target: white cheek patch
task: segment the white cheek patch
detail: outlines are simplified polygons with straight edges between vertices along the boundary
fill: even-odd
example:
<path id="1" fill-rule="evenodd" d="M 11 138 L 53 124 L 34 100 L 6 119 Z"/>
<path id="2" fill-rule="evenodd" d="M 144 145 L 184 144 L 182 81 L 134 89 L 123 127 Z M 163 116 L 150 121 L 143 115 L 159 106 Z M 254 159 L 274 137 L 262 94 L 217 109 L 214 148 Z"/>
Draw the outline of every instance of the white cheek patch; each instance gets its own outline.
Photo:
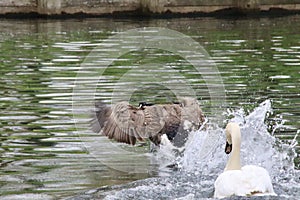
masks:
<path id="1" fill-rule="evenodd" d="M 161 144 L 165 146 L 168 145 L 172 145 L 166 134 L 163 134 L 161 137 Z"/>
<path id="2" fill-rule="evenodd" d="M 192 123 L 190 121 L 186 120 L 185 120 L 183 124 L 183 126 L 184 130 L 188 130 L 191 129 L 192 125 Z"/>

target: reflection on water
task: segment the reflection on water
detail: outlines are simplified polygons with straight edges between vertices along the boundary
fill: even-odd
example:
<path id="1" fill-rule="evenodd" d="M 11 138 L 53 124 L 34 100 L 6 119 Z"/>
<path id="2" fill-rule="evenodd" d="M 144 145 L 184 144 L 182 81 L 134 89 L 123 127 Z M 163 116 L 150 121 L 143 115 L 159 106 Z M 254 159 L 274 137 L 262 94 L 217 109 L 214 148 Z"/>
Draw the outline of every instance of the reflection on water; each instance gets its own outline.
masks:
<path id="1" fill-rule="evenodd" d="M 96 139 L 104 144 L 109 141 L 92 133 L 86 129 L 87 113 L 79 114 L 75 125 L 72 110 L 72 96 L 78 70 L 82 69 L 81 64 L 92 49 L 100 45 L 102 41 L 119 32 L 141 27 L 163 27 L 175 30 L 190 36 L 202 45 L 208 52 L 217 65 L 223 79 L 226 91 L 228 108 L 243 108 L 246 113 L 252 111 L 258 104 L 267 99 L 272 101 L 273 113 L 268 116 L 266 122 L 269 126 L 269 131 L 274 133 L 277 137 L 287 142 L 291 141 L 299 130 L 300 115 L 299 78 L 300 52 L 299 15 L 281 18 L 241 19 L 240 20 L 203 18 L 195 19 L 161 19 L 140 21 L 128 20 L 95 19 L 73 20 L 1 20 L 0 47 L 1 60 L 0 65 L 0 102 L 1 158 L 0 179 L 1 195 L 21 195 L 27 193 L 27 197 L 47 199 L 75 195 L 77 192 L 106 185 L 113 185 L 158 175 L 157 163 L 150 163 L 146 148 L 136 148 L 141 154 L 142 165 L 151 166 L 148 172 L 140 173 L 131 173 L 121 172 L 108 167 L 89 154 L 92 143 L 88 142 Z M 103 75 L 101 80 L 90 79 L 80 80 L 83 85 L 97 86 L 96 98 L 109 102 L 116 86 L 123 89 L 125 82 L 120 80 L 124 74 L 135 67 L 142 66 L 161 66 L 159 72 L 171 80 L 186 80 L 195 91 L 208 117 L 212 117 L 210 100 L 205 83 L 186 61 L 170 52 L 147 49 L 131 52 L 119 58 Z M 135 103 L 144 99 L 155 102 L 169 101 L 173 94 L 165 94 L 171 92 L 160 85 L 147 85 L 135 91 L 131 102 Z M 103 159 L 108 158 L 126 167 L 133 166 L 133 162 L 113 154 L 103 148 Z M 164 66 L 168 66 L 180 73 L 169 74 Z M 299 156 L 296 160 L 296 165 L 299 169 Z M 300 149 L 298 145 L 296 149 L 300 154 Z M 275 130 L 277 124 L 282 124 Z M 224 113 L 226 118 L 231 117 Z"/>

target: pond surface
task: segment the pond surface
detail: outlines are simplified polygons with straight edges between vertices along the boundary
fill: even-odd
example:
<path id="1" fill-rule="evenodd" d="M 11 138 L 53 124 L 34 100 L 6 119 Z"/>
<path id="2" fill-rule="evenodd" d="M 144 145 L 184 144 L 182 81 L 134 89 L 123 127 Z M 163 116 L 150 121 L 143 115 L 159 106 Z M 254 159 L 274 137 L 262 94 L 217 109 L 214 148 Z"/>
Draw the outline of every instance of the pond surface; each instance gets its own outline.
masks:
<path id="1" fill-rule="evenodd" d="M 0 194 L 3 198 L 52 199 L 69 197 L 94 188 L 123 184 L 133 181 L 153 177 L 169 176 L 174 172 L 164 171 L 149 152 L 149 147 L 130 147 L 113 143 L 105 138 L 91 132 L 88 127 L 90 116 L 90 103 L 99 99 L 108 103 L 120 99 L 130 100 L 134 105 L 140 101 L 165 102 L 173 100 L 175 94 L 197 96 L 205 114 L 212 121 L 217 118 L 214 111 L 218 111 L 222 117 L 214 124 L 223 127 L 226 120 L 237 116 L 236 110 L 242 109 L 244 113 L 240 115 L 246 116 L 266 100 L 270 100 L 272 109 L 263 120 L 269 133 L 284 143 L 290 144 L 299 132 L 300 120 L 300 16 L 295 15 L 285 17 L 245 19 L 185 18 L 145 20 L 108 19 L 22 20 L 0 19 L 0 26 L 0 88 L 0 119 L 1 141 Z M 209 55 L 209 61 L 214 64 L 223 82 L 220 82 L 214 71 L 198 72 L 187 60 L 166 48 L 155 49 L 151 45 L 140 46 L 139 41 L 142 36 L 147 42 L 152 33 L 144 27 L 159 27 L 173 30 L 190 37 L 205 49 Z M 136 28 L 142 33 L 118 40 L 117 36 L 121 33 Z M 191 57 L 197 57 L 194 51 L 184 51 Z M 296 170 L 300 168 L 297 155 L 294 162 Z M 131 49 L 123 54 L 118 54 L 120 49 Z M 300 146 L 296 144 L 293 148 L 300 154 Z M 111 147 L 125 150 L 123 155 Z M 218 81 L 211 89 L 209 84 Z M 169 38 L 161 37 L 159 41 L 164 41 Z M 114 61 L 111 56 L 119 58 Z M 90 76 L 91 71 L 97 75 Z M 152 41 L 155 45 L 158 41 Z"/>

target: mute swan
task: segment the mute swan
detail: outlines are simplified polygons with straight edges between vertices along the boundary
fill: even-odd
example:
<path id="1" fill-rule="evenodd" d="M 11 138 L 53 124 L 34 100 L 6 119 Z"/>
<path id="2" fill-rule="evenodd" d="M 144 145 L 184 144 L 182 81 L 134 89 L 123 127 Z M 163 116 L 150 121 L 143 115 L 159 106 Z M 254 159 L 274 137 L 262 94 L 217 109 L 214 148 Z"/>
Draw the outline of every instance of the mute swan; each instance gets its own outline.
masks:
<path id="1" fill-rule="evenodd" d="M 142 141 L 146 138 L 149 138 L 155 145 L 159 145 L 161 142 L 161 137 L 164 133 L 172 143 L 177 146 L 182 146 L 187 138 L 188 130 L 199 129 L 204 121 L 204 116 L 199 106 L 197 99 L 186 97 L 181 99 L 181 103 L 166 104 L 156 105 L 143 102 L 140 103 L 139 107 L 135 107 L 126 102 L 120 102 L 110 107 L 100 102 L 96 104 L 96 110 L 94 119 L 92 121 L 92 128 L 94 132 L 99 132 L 111 139 L 121 142 L 133 145 L 135 144 L 137 140 Z"/>
<path id="2" fill-rule="evenodd" d="M 219 175 L 214 184 L 215 188 L 214 197 L 217 198 L 222 198 L 231 196 L 233 195 L 242 196 L 261 195 L 259 196 L 268 195 L 275 195 L 269 174 L 264 168 L 258 166 L 252 165 L 248 165 L 241 167 L 240 160 L 241 133 L 238 124 L 234 123 L 229 123 L 226 127 L 226 136 L 227 140 L 226 144 L 225 151 L 228 155 L 232 151 L 231 155 L 226 165 L 224 172 Z"/>

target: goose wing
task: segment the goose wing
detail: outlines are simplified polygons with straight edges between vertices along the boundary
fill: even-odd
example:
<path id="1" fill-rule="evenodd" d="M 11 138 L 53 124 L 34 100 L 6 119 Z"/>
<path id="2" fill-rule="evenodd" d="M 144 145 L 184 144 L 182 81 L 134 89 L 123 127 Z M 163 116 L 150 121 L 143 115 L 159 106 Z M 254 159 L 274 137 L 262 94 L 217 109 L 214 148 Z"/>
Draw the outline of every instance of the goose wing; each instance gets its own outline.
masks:
<path id="1" fill-rule="evenodd" d="M 185 98 L 183 99 L 182 100 L 182 120 L 185 121 L 185 120 L 191 123 L 189 129 L 193 130 L 194 129 L 199 129 L 202 124 L 203 124 L 205 120 L 205 116 L 204 116 L 202 111 L 198 103 L 197 99 L 193 98 Z"/>
<path id="2" fill-rule="evenodd" d="M 109 107 L 99 101 L 96 105 L 96 110 L 94 118 L 92 122 L 92 130 L 97 133 L 100 132 L 109 138 L 121 142 L 134 145 L 137 140 L 142 140 L 145 138 L 149 138 L 154 144 L 159 145 L 161 140 L 161 135 L 166 134 L 171 141 L 177 134 L 181 130 L 185 120 L 189 121 L 193 129 L 194 128 L 199 128 L 204 121 L 204 117 L 196 99 L 190 99 L 186 98 L 182 104 L 147 105 L 140 108 L 132 106 L 127 102 L 121 102 Z M 186 133 L 182 136 L 186 137 Z"/>
<path id="3" fill-rule="evenodd" d="M 92 123 L 92 129 L 96 132 L 100 132 L 104 135 L 108 137 L 109 139 L 113 139 L 119 142 L 123 142 L 125 143 L 134 145 L 136 142 L 136 140 L 143 140 L 143 133 L 139 132 L 143 129 L 142 128 L 144 121 L 144 115 L 143 111 L 128 104 L 128 102 L 120 102 L 110 107 L 100 103 L 96 104 L 96 114 L 95 119 Z"/>
<path id="4" fill-rule="evenodd" d="M 92 114 L 91 127 L 92 131 L 96 132 L 94 133 L 99 133 L 106 123 L 108 118 L 110 117 L 111 113 L 112 112 L 110 107 L 107 107 L 104 103 L 99 101 L 95 103 L 95 110 Z"/>
<path id="5" fill-rule="evenodd" d="M 120 102 L 111 107 L 107 107 L 106 105 L 100 103 L 96 104 L 96 115 L 92 123 L 92 128 L 94 132 L 100 132 L 108 137 L 108 138 L 116 140 L 116 141 L 134 145 L 137 139 L 141 141 L 145 138 L 150 138 L 155 137 L 162 128 L 163 124 L 163 110 L 151 106 L 146 109 L 140 109 L 136 107 L 132 106 L 127 102 Z"/>
<path id="6" fill-rule="evenodd" d="M 144 118 L 145 116 L 144 129 L 142 132 L 143 132 L 145 137 L 149 138 L 155 145 L 159 145 L 161 141 L 161 135 L 165 133 L 164 130 L 165 125 L 166 127 L 167 122 L 166 122 L 168 114 L 164 107 L 160 105 L 154 105 L 152 106 L 148 106 L 144 108 Z"/>

